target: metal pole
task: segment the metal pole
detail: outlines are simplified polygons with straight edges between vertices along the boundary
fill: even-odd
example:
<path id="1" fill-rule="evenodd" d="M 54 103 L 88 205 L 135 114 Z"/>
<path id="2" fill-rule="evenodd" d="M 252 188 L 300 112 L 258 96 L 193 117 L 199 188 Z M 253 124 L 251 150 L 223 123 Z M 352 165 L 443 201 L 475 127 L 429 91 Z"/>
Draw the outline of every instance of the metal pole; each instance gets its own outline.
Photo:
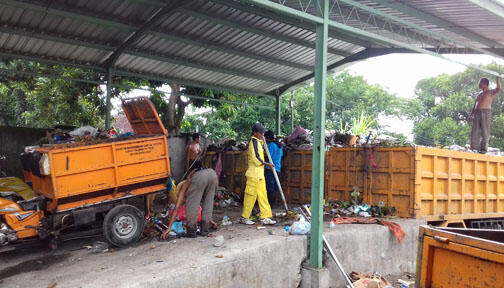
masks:
<path id="1" fill-rule="evenodd" d="M 291 117 L 291 133 L 293 133 L 294 129 L 294 91 L 291 91 L 290 106 L 290 110 L 291 114 L 290 119 Z"/>
<path id="2" fill-rule="evenodd" d="M 276 135 L 280 135 L 281 133 L 281 116 L 280 99 L 282 97 L 280 97 L 277 92 L 276 99 L 275 107 L 276 117 Z"/>
<path id="3" fill-rule="evenodd" d="M 287 213 L 288 213 L 289 210 L 286 201 L 281 185 L 277 174 L 276 169 L 272 169 L 273 171 L 274 177 L 276 181 L 277 185 L 278 188 Z M 273 164 L 273 162 L 266 143 L 266 140 L 263 136 L 263 141 L 265 148 L 266 153 L 269 160 L 270 161 L 268 162 Z"/>
<path id="4" fill-rule="evenodd" d="M 111 102 L 112 78 L 112 68 L 109 67 L 107 70 L 107 84 L 106 105 L 106 109 L 105 128 L 106 130 L 110 129 L 111 109 Z"/>
<path id="5" fill-rule="evenodd" d="M 354 288 L 352 281 L 350 279 L 344 270 L 343 266 L 341 264 L 337 258 L 328 241 L 325 237 L 326 236 L 322 235 L 323 239 L 324 246 L 326 250 L 329 254 L 330 256 L 336 264 L 343 276 L 348 285 L 347 286 L 347 287 Z M 311 222 L 311 213 L 309 209 L 306 205 L 303 205 L 300 210 L 303 215 L 306 219 L 307 221 Z M 304 212 L 302 208 L 306 211 L 306 215 Z"/>
<path id="6" fill-rule="evenodd" d="M 313 146 L 312 169 L 311 204 L 313 214 L 311 224 L 310 251 L 310 266 L 317 268 L 322 268 L 323 226 L 324 176 L 325 168 L 324 156 L 325 144 L 325 118 L 327 63 L 328 23 L 328 9 L 329 5 L 328 0 L 316 0 L 318 15 L 324 19 L 322 24 L 316 24 L 316 44 L 315 67 L 314 98 L 314 121 L 313 132 L 314 136 Z"/>

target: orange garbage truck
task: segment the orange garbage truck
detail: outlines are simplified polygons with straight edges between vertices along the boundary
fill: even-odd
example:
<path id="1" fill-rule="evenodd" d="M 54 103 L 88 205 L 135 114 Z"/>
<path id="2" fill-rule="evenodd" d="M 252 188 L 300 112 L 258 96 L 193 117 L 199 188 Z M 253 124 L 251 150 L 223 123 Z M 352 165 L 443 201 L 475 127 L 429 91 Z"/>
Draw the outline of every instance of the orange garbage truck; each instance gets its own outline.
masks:
<path id="1" fill-rule="evenodd" d="M 31 183 L 34 195 L 20 193 L 23 183 L 17 183 L 18 191 L 5 191 L 0 190 L 0 250 L 12 250 L 15 246 L 47 238 L 54 246 L 59 238 L 83 236 L 97 230 L 102 230 L 105 237 L 111 244 L 121 247 L 137 242 L 142 235 L 145 223 L 144 213 L 131 202 L 147 201 L 147 195 L 165 190 L 167 181 L 170 176 L 170 165 L 166 131 L 152 103 L 145 96 L 123 100 L 123 108 L 135 135 L 101 140 L 90 140 L 77 143 L 57 144 L 34 148 L 23 155 L 22 159 L 25 175 Z"/>

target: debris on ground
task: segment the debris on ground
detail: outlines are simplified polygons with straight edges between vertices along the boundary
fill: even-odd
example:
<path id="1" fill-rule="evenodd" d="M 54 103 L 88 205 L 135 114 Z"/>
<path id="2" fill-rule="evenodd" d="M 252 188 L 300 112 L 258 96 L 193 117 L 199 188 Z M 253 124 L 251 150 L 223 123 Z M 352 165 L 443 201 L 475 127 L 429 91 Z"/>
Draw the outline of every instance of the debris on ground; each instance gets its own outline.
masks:
<path id="1" fill-rule="evenodd" d="M 220 235 L 218 235 L 217 237 L 216 235 L 213 245 L 215 247 L 222 247 L 224 245 L 225 239 L 224 241 L 224 236 Z"/>
<path id="2" fill-rule="evenodd" d="M 83 246 L 86 248 L 92 253 L 104 253 L 109 251 L 109 244 L 105 242 L 100 241 L 96 241 L 94 242 L 93 242 L 92 246 Z"/>
<path id="3" fill-rule="evenodd" d="M 215 206 L 223 208 L 232 207 L 240 207 L 242 202 L 242 201 L 241 197 L 237 194 L 233 192 L 229 192 L 225 187 L 218 187 L 215 196 Z"/>
<path id="4" fill-rule="evenodd" d="M 311 228 L 311 226 L 310 222 L 306 221 L 307 220 L 303 217 L 300 217 L 300 219 L 292 224 L 289 230 L 290 234 L 295 235 L 305 235 L 309 233 Z"/>
<path id="5" fill-rule="evenodd" d="M 57 284 L 56 280 L 52 280 L 48 285 L 47 288 L 54 288 L 58 285 Z"/>
<path id="6" fill-rule="evenodd" d="M 225 226 L 232 225 L 233 223 L 234 222 L 230 221 L 228 216 L 226 215 L 223 216 L 222 225 Z"/>
<path id="7" fill-rule="evenodd" d="M 335 224 L 378 224 L 383 225 L 388 227 L 391 232 L 395 235 L 399 242 L 403 240 L 406 234 L 403 228 L 397 223 L 386 221 L 376 218 L 372 217 L 368 218 L 348 217 L 337 217 L 330 220 Z"/>
<path id="8" fill-rule="evenodd" d="M 218 258 L 223 258 L 223 255 L 221 254 L 219 254 L 214 257 Z"/>
<path id="9" fill-rule="evenodd" d="M 400 285 L 401 283 L 401 287 L 410 287 L 410 286 L 415 284 L 415 282 L 410 280 L 408 280 L 398 279 L 397 281 Z"/>
<path id="10" fill-rule="evenodd" d="M 353 286 L 356 288 L 382 288 L 391 287 L 391 283 L 386 279 L 380 275 L 376 273 L 372 274 L 371 273 L 367 273 L 357 272 L 354 271 L 350 273 L 350 277 L 353 282 Z"/>

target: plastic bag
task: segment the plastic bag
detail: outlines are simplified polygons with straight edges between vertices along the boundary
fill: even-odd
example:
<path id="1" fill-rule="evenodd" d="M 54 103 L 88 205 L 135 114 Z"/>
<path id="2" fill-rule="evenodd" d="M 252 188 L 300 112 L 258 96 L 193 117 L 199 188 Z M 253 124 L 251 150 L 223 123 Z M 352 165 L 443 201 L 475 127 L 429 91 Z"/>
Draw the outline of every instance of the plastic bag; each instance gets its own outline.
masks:
<path id="1" fill-rule="evenodd" d="M 171 229 L 169 229 L 177 234 L 180 234 L 184 232 L 184 230 L 182 222 L 174 222 L 172 225 Z"/>
<path id="2" fill-rule="evenodd" d="M 306 218 L 301 218 L 300 220 L 293 223 L 290 228 L 289 232 L 293 235 L 305 235 L 309 233 L 311 228 L 311 224 L 304 219 Z"/>
<path id="3" fill-rule="evenodd" d="M 98 129 L 91 126 L 85 126 L 78 128 L 68 133 L 72 136 L 77 136 L 81 137 L 89 135 L 90 136 L 94 137 L 98 133 Z"/>

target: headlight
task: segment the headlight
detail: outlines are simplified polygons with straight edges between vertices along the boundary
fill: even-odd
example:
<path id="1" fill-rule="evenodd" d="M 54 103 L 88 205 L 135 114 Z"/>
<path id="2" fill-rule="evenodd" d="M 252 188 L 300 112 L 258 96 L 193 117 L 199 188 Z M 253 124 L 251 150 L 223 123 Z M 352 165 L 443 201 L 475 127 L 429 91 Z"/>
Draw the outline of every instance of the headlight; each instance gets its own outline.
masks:
<path id="1" fill-rule="evenodd" d="M 40 173 L 43 175 L 50 175 L 50 165 L 49 158 L 47 154 L 43 154 L 39 162 Z"/>

